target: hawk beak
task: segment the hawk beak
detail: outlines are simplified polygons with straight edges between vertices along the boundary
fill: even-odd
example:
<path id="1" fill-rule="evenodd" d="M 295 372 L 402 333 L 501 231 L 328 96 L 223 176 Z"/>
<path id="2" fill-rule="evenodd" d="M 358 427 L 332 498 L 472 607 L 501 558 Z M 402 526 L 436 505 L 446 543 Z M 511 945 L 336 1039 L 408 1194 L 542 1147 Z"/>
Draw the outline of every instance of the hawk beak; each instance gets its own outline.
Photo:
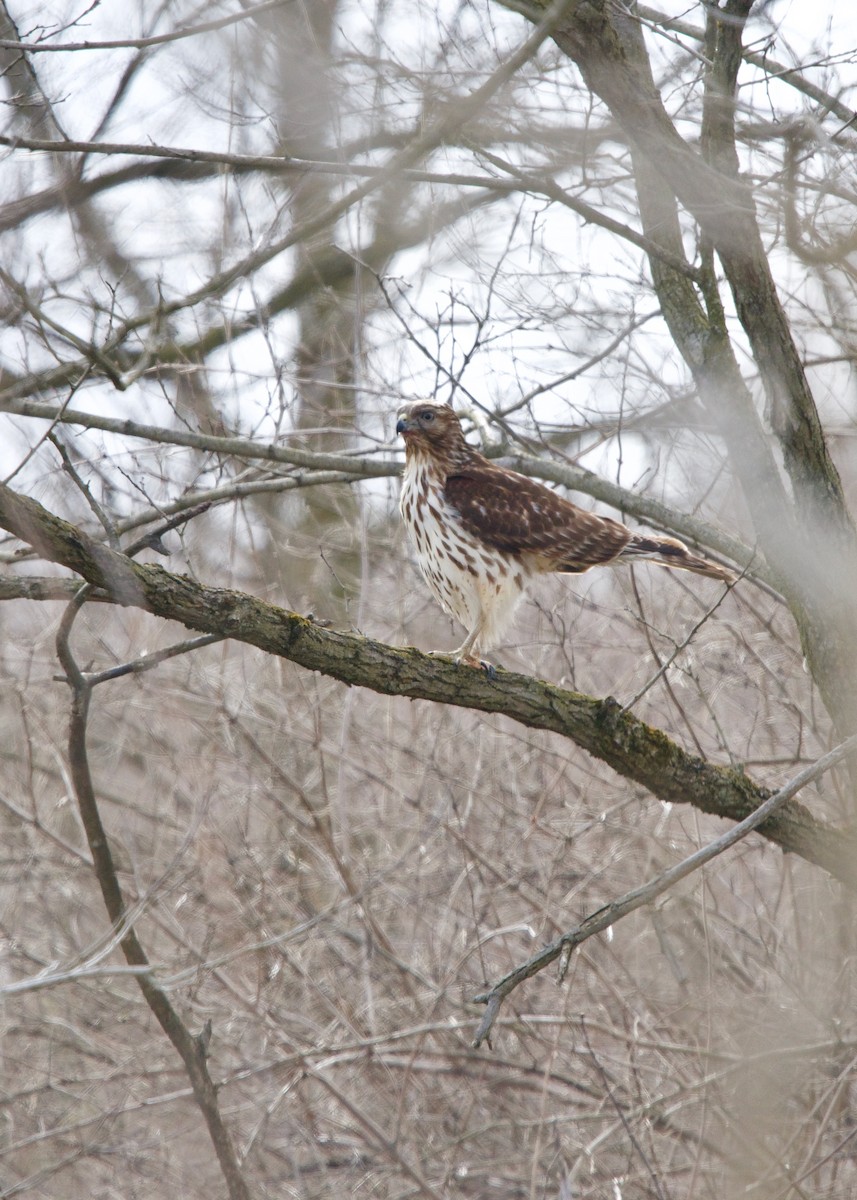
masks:
<path id="1" fill-rule="evenodd" d="M 409 421 L 401 416 L 397 421 L 396 430 L 397 435 L 403 435 L 407 432 L 409 432 L 411 427 Z"/>

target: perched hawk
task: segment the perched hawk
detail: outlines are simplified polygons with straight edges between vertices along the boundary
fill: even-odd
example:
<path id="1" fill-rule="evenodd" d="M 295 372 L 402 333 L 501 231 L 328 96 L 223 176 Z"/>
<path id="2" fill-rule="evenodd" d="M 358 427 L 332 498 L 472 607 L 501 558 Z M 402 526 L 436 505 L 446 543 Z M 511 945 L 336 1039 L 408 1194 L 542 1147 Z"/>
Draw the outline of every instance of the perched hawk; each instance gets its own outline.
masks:
<path id="1" fill-rule="evenodd" d="M 494 671 L 480 656 L 499 640 L 532 577 L 548 572 L 579 574 L 595 566 L 646 559 L 665 566 L 690 571 L 729 583 L 736 578 L 730 571 L 693 554 L 677 539 L 633 532 L 615 520 L 584 511 L 540 483 L 490 462 L 466 443 L 459 421 L 450 406 L 420 399 L 399 409 L 396 431 L 406 440 L 406 462 L 399 507 L 415 547 L 420 570 L 441 606 L 464 626 L 468 635 L 454 655 L 458 661 Z"/>

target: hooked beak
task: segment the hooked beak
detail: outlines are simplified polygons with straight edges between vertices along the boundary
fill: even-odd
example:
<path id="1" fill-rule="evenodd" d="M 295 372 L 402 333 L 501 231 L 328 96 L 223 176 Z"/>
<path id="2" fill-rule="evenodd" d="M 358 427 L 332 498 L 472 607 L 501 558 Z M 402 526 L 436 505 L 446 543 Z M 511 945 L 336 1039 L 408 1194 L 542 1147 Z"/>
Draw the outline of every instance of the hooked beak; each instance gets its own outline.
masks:
<path id="1" fill-rule="evenodd" d="M 405 435 L 413 430 L 413 426 L 410 420 L 404 417 L 399 417 L 396 427 L 396 431 L 397 435 Z"/>

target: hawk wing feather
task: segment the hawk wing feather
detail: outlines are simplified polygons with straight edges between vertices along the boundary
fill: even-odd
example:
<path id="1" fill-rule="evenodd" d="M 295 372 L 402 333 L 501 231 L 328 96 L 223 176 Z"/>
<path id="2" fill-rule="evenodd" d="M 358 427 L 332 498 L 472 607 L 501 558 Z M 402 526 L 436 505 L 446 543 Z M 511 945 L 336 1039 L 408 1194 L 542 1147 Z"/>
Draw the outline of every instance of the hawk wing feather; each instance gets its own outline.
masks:
<path id="1" fill-rule="evenodd" d="M 621 553 L 631 538 L 631 532 L 617 522 L 582 510 L 541 484 L 517 473 L 512 473 L 487 462 L 457 468 L 447 476 L 444 491 L 446 499 L 457 512 L 462 525 L 468 533 L 496 549 L 512 554 L 537 556 L 553 570 L 568 573 L 581 573 L 594 566 L 611 562 Z"/>

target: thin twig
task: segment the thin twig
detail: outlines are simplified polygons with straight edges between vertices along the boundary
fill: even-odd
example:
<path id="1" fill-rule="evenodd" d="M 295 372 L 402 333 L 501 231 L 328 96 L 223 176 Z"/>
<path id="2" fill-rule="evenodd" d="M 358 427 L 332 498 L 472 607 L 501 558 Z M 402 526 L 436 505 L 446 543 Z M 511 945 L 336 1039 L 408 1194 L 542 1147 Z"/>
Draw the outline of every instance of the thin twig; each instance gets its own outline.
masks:
<path id="1" fill-rule="evenodd" d="M 223 635 L 209 634 L 184 641 L 96 673 L 87 673 L 86 680 L 90 687 L 131 674 L 141 674 L 158 666 L 165 661 L 178 656 L 224 640 Z"/>
<path id="2" fill-rule="evenodd" d="M 260 4 L 244 6 L 240 12 L 204 22 L 193 26 L 181 27 L 166 34 L 137 38 L 62 43 L 57 41 L 50 42 L 24 41 L 9 39 L 0 39 L 0 49 L 15 50 L 29 54 L 48 53 L 68 53 L 86 51 L 101 51 L 109 49 L 146 49 L 218 31 L 244 21 L 255 19 L 262 14 L 282 7 L 291 0 L 264 0 Z"/>
<path id="3" fill-rule="evenodd" d="M 207 500 L 177 512 L 173 515 L 165 514 L 163 520 L 151 530 L 124 548 L 123 553 L 132 558 L 144 548 L 154 548 L 163 553 L 161 547 L 157 545 L 164 534 L 182 526 L 207 511 L 211 506 L 211 502 Z"/>
<path id="4" fill-rule="evenodd" d="M 699 631 L 720 606 L 738 581 L 733 583 L 727 584 L 725 588 L 694 625 L 683 640 L 675 645 L 674 650 L 666 659 L 662 661 L 657 671 L 623 707 L 623 711 L 630 711 L 639 701 L 667 671 L 679 655 L 690 643 Z M 743 578 L 747 569 L 738 577 Z"/>
<path id="5" fill-rule="evenodd" d="M 114 550 L 121 550 L 115 525 L 95 497 L 89 485 L 82 477 L 73 463 L 68 449 L 60 439 L 55 431 L 51 430 L 47 435 L 47 440 L 52 444 L 59 454 L 62 461 L 63 469 L 67 473 L 86 500 L 105 532 L 108 543 Z"/>

